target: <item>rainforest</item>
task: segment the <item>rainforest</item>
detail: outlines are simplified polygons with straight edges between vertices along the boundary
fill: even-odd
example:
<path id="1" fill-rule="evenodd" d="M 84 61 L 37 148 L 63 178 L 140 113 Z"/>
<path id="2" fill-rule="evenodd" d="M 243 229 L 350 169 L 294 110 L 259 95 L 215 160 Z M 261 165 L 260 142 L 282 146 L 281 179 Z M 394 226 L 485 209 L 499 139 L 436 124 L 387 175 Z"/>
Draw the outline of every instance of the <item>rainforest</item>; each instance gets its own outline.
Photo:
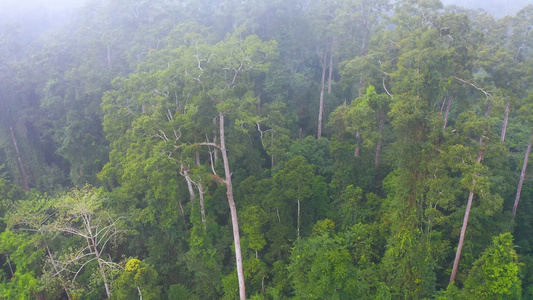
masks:
<path id="1" fill-rule="evenodd" d="M 27 16 L 15 9 L 0 16 L 0 299 L 441 299 L 533 299 L 533 167 L 527 164 L 533 141 L 533 5 L 526 2 L 509 13 L 510 5 L 494 14 L 481 9 L 428 0 L 86 0 L 75 6 L 57 6 L 58 15 L 47 15 L 43 5 Z"/>

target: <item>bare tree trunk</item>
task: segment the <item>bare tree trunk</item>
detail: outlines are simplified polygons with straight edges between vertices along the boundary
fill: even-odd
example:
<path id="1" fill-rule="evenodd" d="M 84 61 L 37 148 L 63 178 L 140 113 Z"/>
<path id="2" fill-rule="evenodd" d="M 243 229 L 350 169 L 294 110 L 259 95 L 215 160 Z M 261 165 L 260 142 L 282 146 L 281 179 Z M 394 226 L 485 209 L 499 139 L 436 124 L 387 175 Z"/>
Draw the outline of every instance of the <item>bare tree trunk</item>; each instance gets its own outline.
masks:
<path id="1" fill-rule="evenodd" d="M 462 226 L 460 234 L 460 237 L 457 249 L 449 284 L 454 283 L 457 272 L 461 255 L 463 245 L 465 237 L 466 231 L 468 225 L 469 217 L 473 200 L 474 192 L 475 179 L 479 173 L 474 173 L 474 177 L 471 190 L 470 190 L 464 217 Z M 484 153 L 483 144 L 483 137 L 479 138 L 479 143 L 480 149 L 477 158 L 477 164 L 480 164 L 483 158 Z M 488 118 L 492 105 L 489 103 L 485 113 L 485 118 Z"/>
<path id="2" fill-rule="evenodd" d="M 190 197 L 190 201 L 193 202 L 196 196 L 194 191 L 193 182 L 190 177 L 188 169 L 185 168 L 183 164 L 182 163 L 180 172 L 181 174 L 185 179 L 187 184 L 188 190 Z M 181 201 L 177 202 L 179 203 L 180 209 L 182 213 L 183 220 L 186 230 L 188 230 L 187 222 L 185 216 L 185 212 L 182 205 Z"/>
<path id="3" fill-rule="evenodd" d="M 216 147 L 214 150 L 214 162 L 215 164 L 218 160 L 218 153 Z M 216 145 L 218 141 L 217 140 L 217 133 L 215 129 L 213 139 L 213 143 Z M 217 118 L 213 119 L 213 124 L 216 128 L 216 119 Z"/>
<path id="4" fill-rule="evenodd" d="M 195 195 L 195 194 L 192 181 L 190 178 L 188 170 L 185 169 L 183 165 L 181 167 L 183 171 L 182 173 L 186 180 L 187 185 L 191 201 L 194 201 Z"/>
<path id="5" fill-rule="evenodd" d="M 443 102 L 441 106 L 440 113 L 439 111 L 439 116 L 442 115 L 444 108 L 445 105 L 447 101 L 447 97 L 444 97 Z"/>
<path id="6" fill-rule="evenodd" d="M 6 256 L 6 260 L 8 264 L 11 274 L 12 279 L 14 276 L 14 272 L 12 266 L 10 262 L 10 260 L 7 254 L 4 256 Z"/>
<path id="7" fill-rule="evenodd" d="M 137 288 L 139 295 L 139 299 L 142 300 L 143 299 L 140 287 L 138 285 Z"/>
<path id="8" fill-rule="evenodd" d="M 361 47 L 360 57 L 365 57 L 367 53 L 367 46 L 368 36 L 366 32 L 367 27 L 368 23 L 366 19 L 364 19 L 364 25 L 362 29 L 363 34 L 361 42 L 362 42 Z M 362 95 L 362 91 L 364 87 L 364 78 L 362 77 L 360 77 L 358 94 L 359 99 Z"/>
<path id="9" fill-rule="evenodd" d="M 325 76 L 327 67 L 326 64 L 327 51 L 326 50 L 324 57 L 321 58 L 322 69 L 321 84 L 320 89 L 319 110 L 318 120 L 317 139 L 321 138 L 322 132 L 322 128 L 324 104 L 324 100 L 325 80 Z"/>
<path id="10" fill-rule="evenodd" d="M 17 160 L 23 179 L 23 188 L 28 191 L 30 190 L 28 180 L 29 182 L 29 179 L 23 164 L 21 157 L 16 140 L 13 129 L 13 128 L 10 124 L 10 130 L 12 142 L 15 149 L 16 157 L 17 155 Z"/>
<path id="11" fill-rule="evenodd" d="M 376 146 L 375 163 L 375 167 L 378 168 L 379 166 L 379 160 L 381 148 L 382 146 L 381 141 L 378 141 Z"/>
<path id="12" fill-rule="evenodd" d="M 198 182 L 199 197 L 201 214 L 202 222 L 204 225 L 204 231 L 206 228 L 206 218 L 205 214 L 204 195 L 204 189 L 202 184 Z M 200 165 L 200 161 L 199 154 L 200 153 L 196 152 L 196 162 L 199 167 Z"/>
<path id="13" fill-rule="evenodd" d="M 506 104 L 505 115 L 502 128 L 501 137 L 501 141 L 504 142 L 505 140 L 506 131 L 508 123 L 509 112 L 510 108 L 510 101 L 508 100 L 507 99 Z"/>
<path id="14" fill-rule="evenodd" d="M 462 226 L 460 234 L 460 237 L 457 249 L 453 267 L 450 279 L 450 284 L 454 282 L 457 272 L 461 254 L 465 236 L 472 204 L 473 200 L 474 192 L 474 188 L 472 187 L 469 193 L 469 195 L 466 208 Z M 478 153 L 477 162 L 478 164 L 481 163 L 483 156 L 483 149 L 480 149 Z M 477 175 L 477 171 L 474 175 L 474 179 Z M 475 178 L 473 181 L 473 185 L 475 185 Z M 480 138 L 480 146 L 482 142 Z"/>
<path id="15" fill-rule="evenodd" d="M 235 249 L 236 260 L 236 264 L 239 286 L 239 294 L 241 300 L 245 300 L 246 298 L 245 285 L 243 269 L 241 250 L 240 241 L 240 237 L 237 213 L 235 204 L 233 196 L 232 183 L 232 178 L 231 180 L 232 173 L 230 172 L 229 163 L 227 155 L 225 143 L 224 122 L 224 114 L 219 112 L 220 140 L 220 148 L 222 155 L 225 173 L 225 181 L 227 189 L 227 196 L 231 214 Z"/>
<path id="16" fill-rule="evenodd" d="M 334 43 L 334 39 L 331 43 L 330 58 L 329 66 L 328 83 L 328 94 L 331 94 L 332 80 L 333 59 Z"/>
<path id="17" fill-rule="evenodd" d="M 271 169 L 273 169 L 275 163 L 274 154 L 272 154 L 271 157 Z M 272 130 L 270 134 L 271 136 L 271 147 L 273 147 L 274 133 Z"/>
<path id="18" fill-rule="evenodd" d="M 300 235 L 300 216 L 301 206 L 299 198 L 297 201 L 298 206 L 297 223 L 297 236 L 299 239 Z"/>
<path id="19" fill-rule="evenodd" d="M 516 216 L 517 207 L 519 203 L 521 192 L 522 187 L 524 180 L 525 174 L 530 153 L 533 140 L 533 132 L 529 140 L 524 159 L 520 177 L 515 200 L 512 213 L 513 213 L 513 217 Z"/>
<path id="20" fill-rule="evenodd" d="M 99 267 L 100 271 L 101 271 L 108 300 L 109 299 L 111 298 L 110 289 L 109 285 L 107 281 L 107 277 L 105 273 L 105 270 L 102 263 L 102 259 L 100 257 L 100 253 L 98 250 L 97 243 L 95 239 L 95 237 L 92 233 L 92 231 L 88 227 L 90 235 L 90 240 L 88 240 L 89 245 L 93 248 Z"/>
<path id="21" fill-rule="evenodd" d="M 204 199 L 204 192 L 203 185 L 201 184 L 198 185 L 199 195 L 200 208 L 201 218 L 202 222 L 204 226 L 204 231 L 206 228 L 206 217 Z"/>
<path id="22" fill-rule="evenodd" d="M 46 245 L 46 248 L 52 265 L 54 269 L 58 275 L 61 282 L 63 288 L 69 300 L 71 299 L 67 286 L 61 275 L 60 271 L 58 269 L 53 256 L 50 250 L 48 245 Z"/>
<path id="23" fill-rule="evenodd" d="M 452 101 L 453 101 L 453 97 L 451 96 L 449 96 L 447 100 L 447 104 L 445 114 L 444 113 L 444 118 L 443 131 L 445 131 L 446 130 L 447 122 Z"/>
<path id="24" fill-rule="evenodd" d="M 110 70 L 111 72 L 112 68 L 111 51 L 110 46 L 108 46 L 106 47 L 107 51 L 107 65 L 109 70 Z"/>

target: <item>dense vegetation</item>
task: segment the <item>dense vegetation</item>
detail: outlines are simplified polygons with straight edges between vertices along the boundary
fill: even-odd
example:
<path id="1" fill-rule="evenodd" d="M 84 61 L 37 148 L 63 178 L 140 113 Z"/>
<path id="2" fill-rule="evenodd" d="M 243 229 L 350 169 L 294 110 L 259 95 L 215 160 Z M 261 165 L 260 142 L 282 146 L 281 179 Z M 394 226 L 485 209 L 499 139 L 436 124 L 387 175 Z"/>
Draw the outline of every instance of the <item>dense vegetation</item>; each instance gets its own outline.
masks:
<path id="1" fill-rule="evenodd" d="M 533 183 L 528 161 L 533 135 L 533 5 L 526 6 L 515 15 L 497 19 L 483 12 L 443 6 L 438 0 L 290 0 L 250 1 L 90 0 L 70 24 L 29 42 L 16 24 L 2 26 L 0 45 L 0 299 L 355 299 L 533 299 Z"/>

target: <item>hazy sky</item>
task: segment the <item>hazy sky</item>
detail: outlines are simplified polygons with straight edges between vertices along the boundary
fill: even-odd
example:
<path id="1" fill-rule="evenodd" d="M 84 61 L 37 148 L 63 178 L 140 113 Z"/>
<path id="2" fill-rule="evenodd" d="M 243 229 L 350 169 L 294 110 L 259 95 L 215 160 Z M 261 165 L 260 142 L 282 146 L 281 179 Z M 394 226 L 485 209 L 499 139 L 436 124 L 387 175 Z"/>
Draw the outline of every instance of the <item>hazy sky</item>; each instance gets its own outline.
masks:
<path id="1" fill-rule="evenodd" d="M 533 4 L 533 0 L 440 0 L 444 5 L 453 4 L 463 7 L 472 9 L 477 8 L 482 8 L 489 13 L 491 13 L 497 17 L 501 17 L 505 15 L 514 15 L 519 10 L 529 4 Z"/>
<path id="2" fill-rule="evenodd" d="M 41 33 L 45 30 L 62 24 L 73 15 L 78 8 L 86 1 L 84 0 L 0 0 L 0 27 L 6 23 L 12 23 L 16 22 L 21 24 L 24 32 L 33 32 L 33 36 Z"/>
<path id="3" fill-rule="evenodd" d="M 8 23 L 17 22 L 22 25 L 23 31 L 34 37 L 42 33 L 46 30 L 60 25 L 73 16 L 75 12 L 86 0 L 0 0 L 0 31 L 3 24 Z M 455 4 L 467 8 L 482 8 L 498 17 L 501 17 L 507 14 L 514 14 L 520 9 L 529 4 L 533 4 L 533 0 L 441 0 L 445 5 L 450 4 Z"/>

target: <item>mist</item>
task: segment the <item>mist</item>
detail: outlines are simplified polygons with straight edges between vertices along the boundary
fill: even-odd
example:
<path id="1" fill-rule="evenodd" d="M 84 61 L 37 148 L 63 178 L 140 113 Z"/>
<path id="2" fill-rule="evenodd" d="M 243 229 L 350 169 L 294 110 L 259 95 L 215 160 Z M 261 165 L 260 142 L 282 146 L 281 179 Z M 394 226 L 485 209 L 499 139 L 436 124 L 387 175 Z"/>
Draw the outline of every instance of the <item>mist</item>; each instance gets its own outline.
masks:
<path id="1" fill-rule="evenodd" d="M 510 0 L 512 1 L 504 0 L 440 0 L 445 5 L 455 5 L 469 9 L 482 9 L 488 13 L 493 14 L 495 17 L 500 18 L 506 15 L 515 15 L 518 11 L 524 7 L 529 4 L 533 4 L 533 0 Z"/>
<path id="2" fill-rule="evenodd" d="M 84 0 L 22 0 L 18 1 L 6 0 L 0 0 L 0 32 L 2 32 L 7 24 L 17 24 L 22 35 L 31 40 L 37 37 L 48 30 L 63 25 L 75 16 L 77 11 L 86 1 Z"/>

